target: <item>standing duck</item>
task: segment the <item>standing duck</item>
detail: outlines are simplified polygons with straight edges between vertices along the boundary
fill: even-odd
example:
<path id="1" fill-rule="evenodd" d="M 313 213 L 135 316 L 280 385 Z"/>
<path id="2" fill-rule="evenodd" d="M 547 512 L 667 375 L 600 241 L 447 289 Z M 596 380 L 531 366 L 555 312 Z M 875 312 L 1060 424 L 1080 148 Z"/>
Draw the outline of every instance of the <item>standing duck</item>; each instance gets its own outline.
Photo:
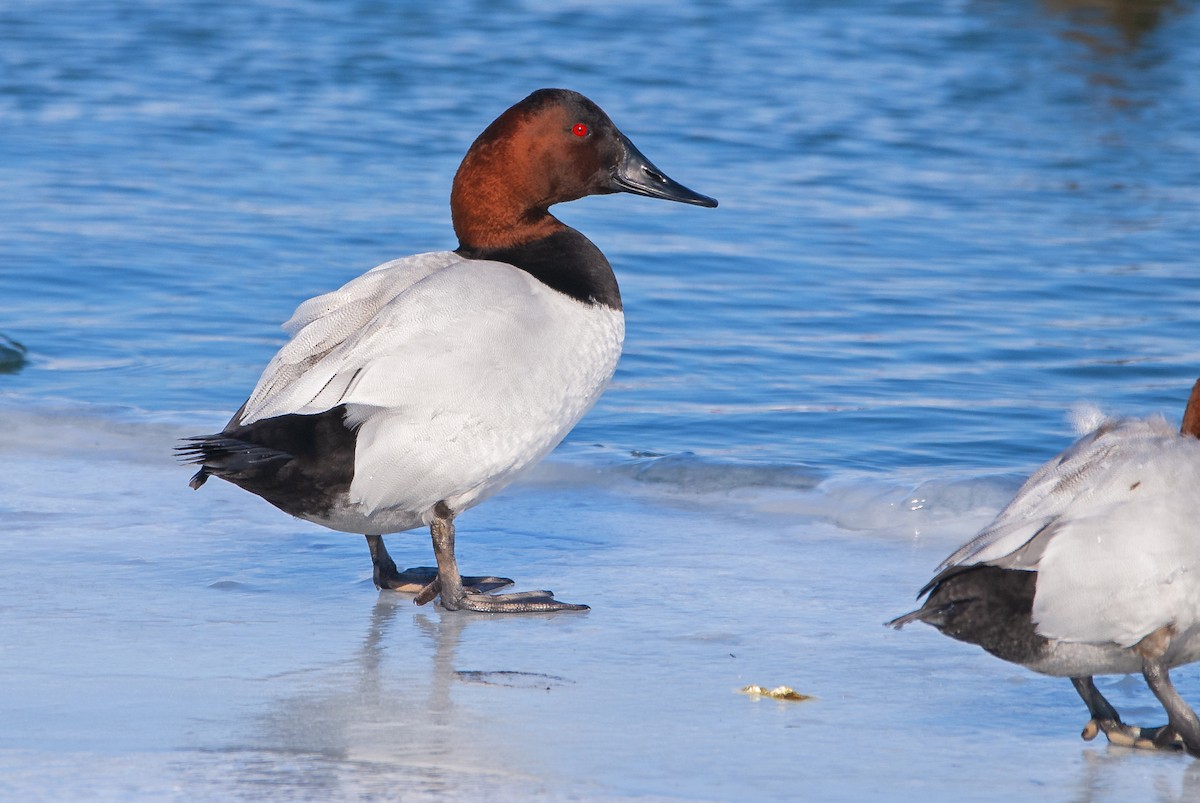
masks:
<path id="1" fill-rule="evenodd" d="M 513 581 L 495 577 L 461 577 L 454 554 L 455 516 L 500 490 L 551 451 L 594 404 L 615 371 L 625 332 L 619 287 L 608 260 L 591 241 L 547 212 L 549 206 L 590 195 L 625 192 L 713 208 L 718 202 L 678 184 L 652 165 L 594 102 L 573 91 L 542 88 L 502 113 L 472 144 L 454 177 L 450 208 L 459 246 L 455 251 L 418 254 L 384 263 L 334 291 L 302 303 L 284 327 L 292 336 L 269 363 L 250 396 L 221 433 L 189 439 L 179 450 L 184 460 L 201 466 L 189 484 L 196 489 L 214 475 L 258 495 L 283 511 L 333 529 L 366 535 L 376 587 L 416 592 L 419 605 L 438 597 L 445 609 L 487 612 L 541 612 L 587 608 L 554 599 L 552 592 L 488 593 Z M 398 571 L 381 536 L 422 526 L 430 528 L 437 567 Z"/>
<path id="2" fill-rule="evenodd" d="M 929 594 L 921 608 L 887 623 L 897 628 L 919 619 L 955 639 L 979 645 L 995 656 L 1044 674 L 1069 677 L 1092 716 L 1081 734 L 1089 741 L 1102 731 L 1113 744 L 1146 748 L 1182 749 L 1200 758 L 1200 721 L 1172 685 L 1168 670 L 1200 659 L 1200 382 L 1195 383 L 1178 433 L 1162 419 L 1108 419 L 1033 474 L 991 524 L 942 563 L 937 574 L 918 594 Z M 1093 683 L 1093 675 L 1140 673 L 1166 711 L 1169 724 L 1151 729 L 1126 724 Z"/>

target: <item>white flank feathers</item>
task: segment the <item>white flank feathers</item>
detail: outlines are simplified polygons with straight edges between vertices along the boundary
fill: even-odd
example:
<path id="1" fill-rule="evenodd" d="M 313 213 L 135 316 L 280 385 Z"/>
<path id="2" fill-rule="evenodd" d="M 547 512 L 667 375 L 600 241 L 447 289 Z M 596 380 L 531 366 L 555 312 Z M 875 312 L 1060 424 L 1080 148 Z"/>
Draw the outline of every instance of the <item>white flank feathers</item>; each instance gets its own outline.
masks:
<path id="1" fill-rule="evenodd" d="M 1179 434 L 1161 418 L 1107 420 L 1034 473 L 992 523 L 948 559 L 942 566 L 986 564 L 1039 572 L 1032 617 L 1041 636 L 1066 642 L 1132 646 L 1163 625 L 1172 625 L 1180 635 L 1200 626 L 1200 440 Z"/>
<path id="2" fill-rule="evenodd" d="M 465 259 L 451 252 L 435 252 L 387 262 L 333 292 L 304 302 L 285 326 L 294 335 L 267 367 L 238 420 L 242 424 L 285 414 L 315 414 L 346 404 L 348 425 L 359 427 L 349 510 L 326 526 L 366 533 L 386 520 L 389 533 L 428 522 L 430 508 L 443 499 L 455 510 L 466 509 L 511 482 L 519 472 L 551 451 L 595 402 L 615 370 L 624 335 L 623 313 L 601 305 L 586 305 L 545 286 L 528 273 L 505 263 Z M 368 526 L 364 518 L 386 512 Z"/>

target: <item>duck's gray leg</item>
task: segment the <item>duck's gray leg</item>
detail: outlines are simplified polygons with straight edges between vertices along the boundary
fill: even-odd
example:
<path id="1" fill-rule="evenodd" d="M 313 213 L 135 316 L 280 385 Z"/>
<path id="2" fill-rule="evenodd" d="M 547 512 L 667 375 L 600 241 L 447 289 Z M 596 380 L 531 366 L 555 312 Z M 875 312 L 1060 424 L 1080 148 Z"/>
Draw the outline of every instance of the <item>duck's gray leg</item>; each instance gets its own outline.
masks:
<path id="1" fill-rule="evenodd" d="M 1170 724 L 1162 730 L 1172 731 L 1172 736 L 1182 742 L 1182 746 L 1191 756 L 1200 757 L 1200 722 L 1195 713 L 1174 688 L 1161 656 L 1143 658 L 1143 675 L 1152 691 L 1166 710 Z M 1165 747 L 1179 746 L 1173 743 L 1161 745 Z"/>
<path id="2" fill-rule="evenodd" d="M 423 605 L 439 595 L 442 607 L 448 610 L 469 610 L 488 613 L 534 613 L 571 610 L 587 610 L 588 606 L 561 602 L 554 599 L 552 592 L 540 591 L 493 595 L 464 588 L 464 579 L 460 576 L 454 551 L 454 514 L 445 503 L 439 502 L 434 509 L 434 517 L 430 526 L 431 536 L 438 565 L 436 578 L 417 594 L 415 601 Z"/>
<path id="3" fill-rule="evenodd" d="M 1109 720 L 1120 723 L 1121 721 L 1118 713 L 1096 687 L 1091 676 L 1085 677 L 1074 677 L 1070 679 L 1076 690 L 1085 703 L 1093 720 Z"/>
<path id="4" fill-rule="evenodd" d="M 388 553 L 381 535 L 366 535 L 373 565 L 373 580 L 376 587 L 382 590 L 391 590 L 409 593 L 419 593 L 431 584 L 436 584 L 438 573 L 435 567 L 417 567 L 399 571 L 394 561 Z M 513 581 L 507 578 L 489 577 L 462 577 L 462 582 L 474 591 L 485 592 L 511 585 Z"/>

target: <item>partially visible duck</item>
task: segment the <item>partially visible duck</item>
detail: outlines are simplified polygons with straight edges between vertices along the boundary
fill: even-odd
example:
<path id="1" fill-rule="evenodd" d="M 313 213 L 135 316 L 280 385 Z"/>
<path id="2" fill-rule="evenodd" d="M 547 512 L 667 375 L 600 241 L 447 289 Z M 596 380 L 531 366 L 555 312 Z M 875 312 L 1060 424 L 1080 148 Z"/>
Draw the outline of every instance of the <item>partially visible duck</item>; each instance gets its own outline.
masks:
<path id="1" fill-rule="evenodd" d="M 1106 420 L 1031 476 L 993 522 L 943 562 L 937 574 L 919 593 L 929 595 L 920 609 L 887 623 L 897 628 L 914 621 L 924 621 L 952 638 L 979 645 L 992 654 L 1044 674 L 1069 677 L 1091 714 L 1082 736 L 1090 740 L 1102 730 L 1113 744 L 1149 748 L 1183 749 L 1200 757 L 1200 720 L 1172 686 L 1168 670 L 1200 659 L 1200 382 L 1195 383 L 1178 433 L 1161 418 Z M 1126 724 L 1093 683 L 1093 675 L 1140 672 L 1168 715 L 1168 725 L 1148 729 Z"/>
<path id="2" fill-rule="evenodd" d="M 221 433 L 189 439 L 179 452 L 200 467 L 189 484 L 197 489 L 212 475 L 255 493 L 285 512 L 337 530 L 365 534 L 377 587 L 416 592 L 420 604 L 439 596 L 442 607 L 487 612 L 530 612 L 585 609 L 541 591 L 501 595 L 486 593 L 511 582 L 504 577 L 460 577 L 454 552 L 455 517 L 504 487 L 552 450 L 598 398 L 616 369 L 625 326 L 619 287 L 608 260 L 584 235 L 553 217 L 547 207 L 589 195 L 625 192 L 713 208 L 718 202 L 676 183 L 647 160 L 596 104 L 574 91 L 543 88 L 503 112 L 473 143 L 455 174 L 450 211 L 460 246 L 453 252 L 426 253 L 386 262 L 337 290 L 302 303 L 284 327 L 293 335 L 265 369 L 253 392 Z M 438 568 L 399 571 L 386 550 L 382 535 L 428 525 Z"/>

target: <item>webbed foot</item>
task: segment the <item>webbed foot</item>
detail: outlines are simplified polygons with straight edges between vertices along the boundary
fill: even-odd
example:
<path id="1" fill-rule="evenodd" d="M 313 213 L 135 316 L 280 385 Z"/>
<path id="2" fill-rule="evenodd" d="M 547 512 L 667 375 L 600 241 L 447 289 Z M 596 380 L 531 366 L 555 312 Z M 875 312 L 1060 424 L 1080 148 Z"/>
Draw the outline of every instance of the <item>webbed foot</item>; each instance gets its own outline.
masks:
<path id="1" fill-rule="evenodd" d="M 589 606 L 564 602 L 555 599 L 551 591 L 541 590 L 496 595 L 484 593 L 472 593 L 465 590 L 455 598 L 448 599 L 446 594 L 441 594 L 441 605 L 448 610 L 467 610 L 485 613 L 537 613 L 563 611 L 580 611 L 589 610 Z"/>
<path id="2" fill-rule="evenodd" d="M 397 571 L 393 563 L 391 572 L 375 572 L 374 580 L 376 587 L 382 590 L 390 590 L 406 593 L 419 594 L 432 584 L 437 584 L 437 569 L 433 567 L 415 567 Z M 515 584 L 512 579 L 493 576 L 463 576 L 462 580 L 464 587 L 476 593 L 484 593 Z M 433 596 L 437 594 L 439 589 L 434 591 Z"/>
<path id="3" fill-rule="evenodd" d="M 440 597 L 442 607 L 450 611 L 467 610 L 485 613 L 537 613 L 588 610 L 588 606 L 557 601 L 551 591 L 533 591 L 494 595 L 480 592 L 478 584 L 474 588 L 469 581 L 477 578 L 464 578 L 460 576 L 454 551 L 454 514 L 446 504 L 440 501 L 434 508 L 430 529 L 434 551 L 438 564 L 437 576 L 416 594 L 415 601 L 420 606 Z"/>
<path id="4" fill-rule="evenodd" d="M 1115 745 L 1137 749 L 1179 751 L 1185 749 L 1185 745 L 1181 737 L 1169 725 L 1147 728 L 1130 725 L 1111 719 L 1091 719 L 1084 727 L 1081 735 L 1084 740 L 1091 741 L 1102 731 L 1110 743 Z"/>
<path id="5" fill-rule="evenodd" d="M 1086 741 L 1092 741 L 1100 732 L 1104 733 L 1110 744 L 1138 749 L 1182 750 L 1186 748 L 1185 742 L 1170 724 L 1149 729 L 1123 723 L 1117 711 L 1101 693 L 1095 685 L 1092 677 L 1073 677 L 1071 681 L 1087 706 L 1091 717 L 1082 730 L 1081 737 Z"/>
<path id="6" fill-rule="evenodd" d="M 373 566 L 373 581 L 376 588 L 420 595 L 432 585 L 436 585 L 438 581 L 438 570 L 433 567 L 417 567 L 399 571 L 394 561 L 388 553 L 381 535 L 366 535 L 366 539 L 370 550 Z M 469 576 L 461 578 L 462 584 L 474 593 L 484 593 L 511 585 L 514 581 L 507 578 L 491 576 Z M 439 593 L 440 585 L 432 591 L 431 599 Z"/>

